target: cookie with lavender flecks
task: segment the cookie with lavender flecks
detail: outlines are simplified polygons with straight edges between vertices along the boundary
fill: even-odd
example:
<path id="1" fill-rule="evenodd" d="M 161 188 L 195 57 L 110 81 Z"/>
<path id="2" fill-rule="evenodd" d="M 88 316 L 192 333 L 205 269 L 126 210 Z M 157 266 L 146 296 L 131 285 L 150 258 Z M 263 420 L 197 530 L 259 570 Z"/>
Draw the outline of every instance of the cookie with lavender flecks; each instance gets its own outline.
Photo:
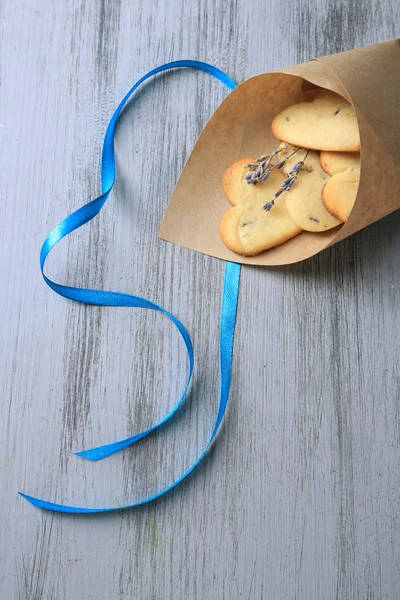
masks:
<path id="1" fill-rule="evenodd" d="M 298 148 L 294 154 L 293 147 L 289 146 L 281 154 L 282 158 L 288 157 L 282 168 L 289 179 L 297 169 L 297 179 L 285 193 L 286 206 L 294 221 L 304 230 L 316 232 L 326 231 L 340 225 L 340 221 L 331 214 L 324 206 L 321 199 L 322 188 L 327 183 L 329 176 L 321 167 L 319 153 Z"/>
<path id="2" fill-rule="evenodd" d="M 312 101 L 299 103 L 288 107 L 275 116 L 271 125 L 273 134 L 279 139 L 294 145 L 316 150 L 356 152 L 360 151 L 360 141 L 358 125 L 355 111 L 352 105 L 341 96 L 329 90 L 321 89 Z"/>
<path id="3" fill-rule="evenodd" d="M 360 173 L 359 169 L 347 169 L 346 171 L 336 174 L 330 178 L 322 190 L 322 201 L 325 207 L 328 211 L 342 222 L 346 222 L 354 205 L 359 185 Z"/>
<path id="4" fill-rule="evenodd" d="M 273 210 L 267 211 L 259 204 L 240 203 L 233 207 L 226 212 L 220 224 L 220 236 L 223 243 L 231 250 L 238 254 L 245 256 L 254 256 L 268 249 L 281 245 L 301 232 L 301 228 L 295 223 L 286 207 L 284 198 L 282 196 L 276 200 Z"/>
<path id="5" fill-rule="evenodd" d="M 320 161 L 322 169 L 330 175 L 332 176 L 342 172 L 348 169 L 360 169 L 360 154 L 352 152 L 337 152 L 321 151 L 320 156 Z"/>
<path id="6" fill-rule="evenodd" d="M 244 256 L 254 256 L 263 251 L 282 244 L 301 232 L 301 228 L 294 222 L 286 208 L 283 197 L 274 199 L 274 210 L 270 211 L 265 208 L 285 180 L 285 174 L 277 166 L 271 164 L 272 155 L 256 158 L 246 159 L 235 162 L 225 173 L 223 179 L 224 191 L 233 207 L 226 212 L 220 224 L 220 236 L 223 243 L 231 250 Z M 273 152 L 273 156 L 279 154 L 281 150 Z"/>

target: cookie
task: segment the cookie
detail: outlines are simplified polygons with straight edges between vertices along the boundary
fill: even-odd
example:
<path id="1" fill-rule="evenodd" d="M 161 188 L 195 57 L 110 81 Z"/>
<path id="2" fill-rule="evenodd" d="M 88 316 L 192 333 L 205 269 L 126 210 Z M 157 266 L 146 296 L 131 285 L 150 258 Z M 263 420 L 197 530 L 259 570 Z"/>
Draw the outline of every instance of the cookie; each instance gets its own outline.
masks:
<path id="1" fill-rule="evenodd" d="M 327 90 L 320 90 L 312 102 L 304 102 L 293 105 L 279 113 L 272 121 L 272 132 L 279 139 L 297 146 L 318 150 L 356 152 L 360 151 L 360 140 L 356 115 L 353 106 L 339 95 Z"/>
<path id="2" fill-rule="evenodd" d="M 275 191 L 281 186 L 283 175 L 279 170 L 273 170 L 270 175 L 267 181 L 263 181 L 259 182 L 255 185 L 250 185 L 245 181 L 245 177 L 248 172 L 245 168 L 245 164 L 255 162 L 256 158 L 246 158 L 236 162 L 228 168 L 223 177 L 223 186 L 225 194 L 232 205 L 235 206 L 240 203 L 245 203 L 254 204 L 262 206 L 273 197 Z"/>
<path id="3" fill-rule="evenodd" d="M 285 199 L 287 208 L 291 216 L 297 225 L 303 229 L 308 231 L 317 232 L 326 231 L 341 224 L 341 222 L 326 210 L 321 199 L 321 193 L 324 185 L 328 182 L 329 176 L 321 167 L 319 153 L 314 151 L 310 151 L 305 161 L 304 167 L 300 171 L 296 181 L 290 190 L 282 195 Z M 288 160 L 283 167 L 283 170 L 287 176 L 296 163 L 300 161 L 304 158 L 306 151 L 302 148 Z M 278 156 L 285 158 L 293 151 L 293 147 L 290 146 Z"/>
<path id="4" fill-rule="evenodd" d="M 358 189 L 360 175 L 360 171 L 356 169 L 349 170 L 336 174 L 329 179 L 322 191 L 322 201 L 327 210 L 341 221 L 346 222 L 353 207 L 356 197 Z"/>
<path id="5" fill-rule="evenodd" d="M 220 237 L 224 244 L 231 250 L 238 254 L 245 256 L 254 256 L 266 250 L 282 244 L 299 234 L 302 230 L 292 219 L 286 207 L 282 194 L 275 202 L 271 211 L 265 211 L 260 203 L 241 203 L 228 210 L 221 221 L 220 228 Z M 281 177 L 281 183 L 285 178 Z"/>
<path id="6" fill-rule="evenodd" d="M 360 169 L 360 154 L 352 152 L 337 152 L 321 151 L 320 156 L 321 168 L 331 176 L 344 171 L 347 169 Z"/>

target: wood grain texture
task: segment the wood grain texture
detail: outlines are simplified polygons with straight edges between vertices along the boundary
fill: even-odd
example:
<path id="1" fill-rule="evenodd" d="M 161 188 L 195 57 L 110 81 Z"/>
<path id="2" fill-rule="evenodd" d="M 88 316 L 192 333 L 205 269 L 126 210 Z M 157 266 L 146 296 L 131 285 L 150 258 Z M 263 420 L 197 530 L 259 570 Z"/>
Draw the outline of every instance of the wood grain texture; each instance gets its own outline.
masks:
<path id="1" fill-rule="evenodd" d="M 397 600 L 400 595 L 399 508 L 400 411 L 397 357 L 400 353 L 399 284 L 400 216 L 396 213 L 305 263 L 276 269 L 243 268 L 230 407 L 218 440 L 201 467 L 177 490 L 148 506 L 111 515 L 76 517 L 39 512 L 17 496 L 18 489 L 61 502 L 98 506 L 132 502 L 163 487 L 193 462 L 209 437 L 217 405 L 218 322 L 224 264 L 156 239 L 157 232 L 172 189 L 199 133 L 227 91 L 204 73 L 182 72 L 163 75 L 142 89 L 121 119 L 116 142 L 118 181 L 108 206 L 96 220 L 59 245 L 50 260 L 48 271 L 58 282 L 135 292 L 152 299 L 176 313 L 193 335 L 197 356 L 197 369 L 187 404 L 171 425 L 125 452 L 94 465 L 73 457 L 72 451 L 120 438 L 150 424 L 172 405 L 184 384 L 187 365 L 181 341 L 162 316 L 144 311 L 77 306 L 53 294 L 40 279 L 38 256 L 41 242 L 56 222 L 99 192 L 99 155 L 103 133 L 116 102 L 137 78 L 159 63 L 186 57 L 210 61 L 228 72 L 239 83 L 250 76 L 321 55 L 400 36 L 400 4 L 395 0 L 312 0 L 203 2 L 103 0 L 97 2 L 41 0 L 3 0 L 0 7 L 1 289 L 0 383 L 2 391 L 0 453 L 0 597 L 9 600 L 108 600 L 112 599 L 269 600 Z M 149 167 L 157 156 L 157 175 Z"/>

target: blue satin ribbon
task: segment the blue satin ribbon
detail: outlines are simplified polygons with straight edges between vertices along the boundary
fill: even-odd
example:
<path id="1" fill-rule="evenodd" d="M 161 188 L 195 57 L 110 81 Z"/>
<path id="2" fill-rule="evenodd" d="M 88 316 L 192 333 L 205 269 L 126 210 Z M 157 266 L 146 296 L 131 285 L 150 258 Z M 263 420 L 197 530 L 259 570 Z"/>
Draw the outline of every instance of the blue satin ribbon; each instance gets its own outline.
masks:
<path id="1" fill-rule="evenodd" d="M 116 176 L 114 146 L 114 137 L 116 125 L 121 112 L 131 96 L 140 85 L 149 78 L 163 71 L 179 68 L 191 68 L 206 72 L 219 80 L 232 90 L 237 86 L 228 75 L 210 64 L 191 60 L 181 60 L 162 65 L 144 75 L 130 90 L 121 101 L 110 120 L 103 143 L 101 167 L 101 186 L 102 194 L 67 217 L 53 229 L 42 245 L 40 256 L 40 266 L 43 277 L 48 286 L 58 294 L 74 301 L 94 305 L 145 308 L 163 312 L 176 326 L 184 341 L 188 353 L 189 363 L 189 370 L 185 388 L 177 403 L 158 423 L 135 435 L 113 443 L 75 453 L 76 455 L 91 461 L 96 461 L 111 455 L 143 438 L 168 421 L 176 412 L 184 401 L 192 376 L 194 365 L 194 354 L 191 339 L 185 327 L 177 318 L 164 308 L 149 300 L 125 293 L 64 286 L 49 279 L 44 272 L 45 261 L 52 248 L 63 238 L 92 219 L 99 213 L 106 201 L 114 184 Z M 191 473 L 202 460 L 215 437 L 223 418 L 228 400 L 231 378 L 233 345 L 240 275 L 240 265 L 236 263 L 226 262 L 220 323 L 220 396 L 218 412 L 214 427 L 206 447 L 192 466 L 180 477 L 167 487 L 152 496 L 130 505 L 105 508 L 95 508 L 75 507 L 52 503 L 19 492 L 20 495 L 37 507 L 58 512 L 78 513 L 95 513 L 112 511 L 135 507 L 149 502 L 165 494 L 176 486 Z"/>

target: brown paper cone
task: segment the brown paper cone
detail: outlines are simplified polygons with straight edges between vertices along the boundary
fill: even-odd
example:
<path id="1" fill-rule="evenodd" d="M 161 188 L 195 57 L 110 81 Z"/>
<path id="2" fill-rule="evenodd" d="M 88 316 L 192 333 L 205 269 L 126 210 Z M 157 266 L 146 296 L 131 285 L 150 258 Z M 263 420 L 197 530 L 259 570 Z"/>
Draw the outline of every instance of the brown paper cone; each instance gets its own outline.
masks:
<path id="1" fill-rule="evenodd" d="M 159 235 L 163 239 L 221 259 L 253 265 L 278 265 L 294 263 L 305 259 L 400 208 L 400 39 L 325 57 L 279 71 L 256 76 L 246 81 L 230 93 L 211 118 L 196 143 L 172 195 Z M 285 244 L 254 257 L 242 257 L 225 248 L 219 237 L 219 223 L 230 206 L 224 194 L 221 181 L 224 172 L 234 161 L 247 156 L 257 156 L 278 146 L 270 128 L 272 117 L 289 105 L 309 99 L 316 86 L 331 89 L 352 102 L 356 111 L 360 131 L 361 151 L 361 167 L 359 188 L 354 207 L 347 222 L 338 228 L 322 233 L 303 232 Z"/>

